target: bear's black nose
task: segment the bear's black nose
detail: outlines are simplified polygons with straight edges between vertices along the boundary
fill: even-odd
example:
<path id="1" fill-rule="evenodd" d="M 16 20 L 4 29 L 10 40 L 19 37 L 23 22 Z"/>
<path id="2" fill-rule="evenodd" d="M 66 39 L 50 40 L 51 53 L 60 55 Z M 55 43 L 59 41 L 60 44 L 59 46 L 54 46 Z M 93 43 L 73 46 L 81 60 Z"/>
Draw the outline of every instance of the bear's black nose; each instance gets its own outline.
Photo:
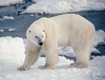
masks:
<path id="1" fill-rule="evenodd" d="M 43 44 L 43 42 L 40 42 L 39 45 L 42 46 Z"/>

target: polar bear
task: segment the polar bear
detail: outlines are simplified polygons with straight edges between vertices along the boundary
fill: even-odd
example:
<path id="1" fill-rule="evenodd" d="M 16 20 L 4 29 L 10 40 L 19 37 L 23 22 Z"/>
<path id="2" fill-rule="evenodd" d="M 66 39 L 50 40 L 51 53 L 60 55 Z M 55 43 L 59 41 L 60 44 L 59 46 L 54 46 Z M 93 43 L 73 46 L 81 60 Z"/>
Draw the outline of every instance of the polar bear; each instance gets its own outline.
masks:
<path id="1" fill-rule="evenodd" d="M 58 55 L 57 50 L 59 46 L 71 46 L 73 49 L 76 56 L 76 63 L 72 64 L 72 67 L 83 68 L 87 67 L 89 66 L 90 50 L 94 39 L 95 29 L 92 23 L 87 20 L 81 16 L 80 16 L 76 14 L 62 14 L 64 15 L 59 15 L 54 17 L 48 18 L 46 18 L 44 17 L 32 23 L 32 24 L 28 29 L 26 33 L 28 43 L 27 46 L 27 52 L 25 60 L 22 66 L 17 69 L 22 70 L 26 70 L 30 69 L 30 68 L 37 60 L 40 54 L 40 50 L 43 49 L 45 52 L 46 60 L 46 64 L 43 66 L 41 66 L 38 68 L 43 69 L 50 69 L 54 68 L 55 64 L 56 64 L 58 59 Z"/>

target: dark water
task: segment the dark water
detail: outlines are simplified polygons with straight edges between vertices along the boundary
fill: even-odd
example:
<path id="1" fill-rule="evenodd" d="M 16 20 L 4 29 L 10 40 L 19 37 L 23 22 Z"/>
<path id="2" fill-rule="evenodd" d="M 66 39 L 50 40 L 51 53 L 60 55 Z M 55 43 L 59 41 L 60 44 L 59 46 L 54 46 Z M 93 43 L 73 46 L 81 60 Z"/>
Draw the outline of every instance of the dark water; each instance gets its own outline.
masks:
<path id="1" fill-rule="evenodd" d="M 44 15 L 39 13 L 36 15 L 37 14 L 33 14 L 35 16 L 31 16 L 32 14 L 20 14 L 26 7 L 25 8 L 22 4 L 20 7 L 16 7 L 16 4 L 15 7 L 13 6 L 6 7 L 0 8 L 0 18 L 3 18 L 3 16 L 13 16 L 14 18 L 14 20 L 6 20 L 0 21 L 0 29 L 4 29 L 4 32 L 0 32 L 0 37 L 10 36 L 15 37 L 19 37 L 26 38 L 26 36 L 25 36 L 27 28 L 32 24 L 32 22 L 42 17 L 51 17 L 56 15 L 48 14 L 44 14 Z M 105 31 L 105 10 L 101 11 L 89 11 L 77 12 L 74 14 L 78 14 L 84 17 L 93 23 L 96 29 L 97 30 L 101 29 L 101 30 Z M 103 44 L 99 44 L 96 48 L 101 52 L 101 55 L 105 55 L 105 44 L 101 43 Z M 11 29 L 15 29 L 15 31 L 9 31 L 7 30 L 11 28 Z M 26 5 L 28 5 L 32 4 L 30 3 L 28 4 Z"/>
<path id="2" fill-rule="evenodd" d="M 56 15 L 48 14 L 43 15 L 39 14 L 38 16 L 40 17 L 33 16 L 29 16 L 32 14 L 28 14 L 16 15 L 11 14 L 8 16 L 12 16 L 16 19 L 12 20 L 6 20 L 0 21 L 0 29 L 4 29 L 4 32 L 0 32 L 0 37 L 6 36 L 10 36 L 17 37 L 15 36 L 25 38 L 25 33 L 27 29 L 31 24 L 32 22 L 42 17 L 51 17 Z M 90 21 L 95 25 L 96 30 L 103 29 L 101 30 L 105 31 L 105 10 L 101 11 L 89 11 L 81 12 L 77 12 L 74 14 L 78 14 L 84 17 Z M 17 29 L 13 32 L 9 32 L 8 29 L 10 28 Z M 1 17 L 1 13 L 0 15 Z M 5 16 L 4 14 L 3 16 Z"/>
<path id="3" fill-rule="evenodd" d="M 77 13 L 81 15 L 93 23 L 96 29 L 97 30 L 101 29 L 105 31 L 105 10 L 101 11 L 90 11 Z"/>

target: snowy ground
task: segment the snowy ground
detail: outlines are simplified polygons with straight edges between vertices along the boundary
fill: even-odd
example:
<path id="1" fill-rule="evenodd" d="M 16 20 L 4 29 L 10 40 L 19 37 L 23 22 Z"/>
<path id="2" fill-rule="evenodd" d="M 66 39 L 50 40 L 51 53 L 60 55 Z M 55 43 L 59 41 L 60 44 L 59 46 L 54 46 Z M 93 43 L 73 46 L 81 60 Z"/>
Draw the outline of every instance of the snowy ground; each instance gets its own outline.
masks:
<path id="1" fill-rule="evenodd" d="M 0 64 L 3 64 L 0 67 L 0 80 L 105 80 L 105 56 L 101 56 L 103 57 L 97 57 L 90 61 L 91 66 L 89 68 L 83 69 L 70 68 L 70 64 L 74 62 L 71 60 L 69 60 L 64 57 L 59 57 L 59 59 L 58 64 L 57 64 L 55 69 L 51 70 L 39 70 L 38 67 L 40 65 L 44 65 L 45 61 L 45 58 L 41 57 L 40 57 L 38 61 L 30 70 L 22 72 L 16 70 L 17 67 L 21 65 L 13 61 L 9 60 L 0 60 Z"/>

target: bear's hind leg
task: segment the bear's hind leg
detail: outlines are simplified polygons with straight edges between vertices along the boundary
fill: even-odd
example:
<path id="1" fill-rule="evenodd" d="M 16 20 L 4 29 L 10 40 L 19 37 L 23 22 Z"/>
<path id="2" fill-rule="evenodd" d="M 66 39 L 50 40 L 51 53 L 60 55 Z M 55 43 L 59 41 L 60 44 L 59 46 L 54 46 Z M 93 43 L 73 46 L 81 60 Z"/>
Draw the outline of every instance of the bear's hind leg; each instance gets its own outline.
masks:
<path id="1" fill-rule="evenodd" d="M 21 71 L 22 71 L 30 69 L 30 68 L 37 60 L 40 54 L 40 52 L 41 48 L 36 46 L 36 45 L 29 41 L 28 42 L 27 51 L 26 55 L 25 60 L 22 66 L 17 69 Z"/>
<path id="2" fill-rule="evenodd" d="M 76 63 L 72 64 L 71 67 L 82 68 L 87 68 L 89 65 L 90 54 L 90 50 L 89 49 L 85 50 L 87 49 L 82 49 L 76 48 L 78 49 L 74 49 L 74 50 L 76 57 Z"/>

